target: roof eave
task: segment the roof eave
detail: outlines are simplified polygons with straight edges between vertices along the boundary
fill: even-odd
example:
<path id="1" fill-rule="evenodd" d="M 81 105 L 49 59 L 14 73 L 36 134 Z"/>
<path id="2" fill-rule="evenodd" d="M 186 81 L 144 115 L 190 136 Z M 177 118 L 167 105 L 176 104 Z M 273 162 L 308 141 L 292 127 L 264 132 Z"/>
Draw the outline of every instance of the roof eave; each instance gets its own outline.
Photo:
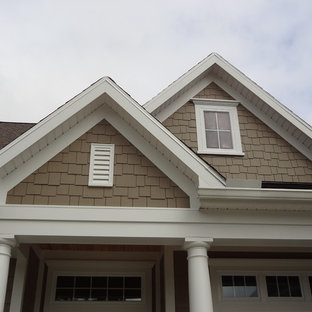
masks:
<path id="1" fill-rule="evenodd" d="M 312 212 L 312 190 L 269 189 L 247 188 L 233 188 L 215 189 L 203 188 L 198 190 L 198 193 L 201 205 L 201 210 L 219 209 L 232 210 L 246 210 L 281 211 L 306 212 Z"/>

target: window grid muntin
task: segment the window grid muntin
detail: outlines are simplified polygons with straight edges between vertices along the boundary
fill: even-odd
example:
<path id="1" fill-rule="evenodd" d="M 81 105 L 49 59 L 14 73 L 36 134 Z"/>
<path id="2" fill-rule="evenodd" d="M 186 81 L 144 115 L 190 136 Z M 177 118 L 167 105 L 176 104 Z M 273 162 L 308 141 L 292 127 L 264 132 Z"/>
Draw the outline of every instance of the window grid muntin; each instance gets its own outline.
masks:
<path id="1" fill-rule="evenodd" d="M 208 148 L 229 149 L 233 149 L 233 145 L 232 128 L 231 122 L 230 113 L 225 111 L 219 111 L 205 110 L 203 111 L 204 119 L 205 134 L 206 142 L 206 147 Z M 207 132 L 214 133 L 218 134 L 217 135 L 217 146 L 214 146 L 208 145 L 208 137 Z M 226 113 L 229 125 L 229 129 L 222 129 L 219 125 L 220 123 L 219 116 L 225 115 Z M 209 128 L 206 121 L 206 116 L 209 114 L 213 114 L 215 120 L 216 128 Z M 223 140 L 222 140 L 220 135 L 221 133 L 225 133 L 230 134 L 229 139 L 230 137 L 229 145 L 231 146 L 227 147 L 222 147 Z"/>
<path id="2" fill-rule="evenodd" d="M 265 275 L 267 293 L 268 297 L 272 298 L 276 297 L 281 298 L 300 298 L 303 296 L 302 293 L 299 276 L 295 275 Z M 282 279 L 286 279 L 287 283 L 287 291 L 284 290 L 286 289 L 282 289 L 282 282 L 281 284 Z M 291 286 L 290 280 L 296 280 L 296 285 L 292 284 Z M 272 291 L 273 289 L 268 287 L 272 287 L 273 282 L 277 282 L 273 286 L 275 287 L 274 292 Z M 299 291 L 298 295 L 294 294 L 294 290 Z M 271 282 L 268 282 L 270 278 Z M 288 295 L 285 294 L 287 293 Z"/>
<path id="3" fill-rule="evenodd" d="M 129 275 L 125 276 L 108 275 L 102 276 L 83 276 L 79 275 L 75 276 L 69 276 L 61 275 L 57 276 L 57 280 L 55 294 L 55 301 L 60 302 L 65 302 L 63 301 L 72 302 L 78 301 L 91 302 L 97 301 L 112 302 L 142 302 L 142 277 Z M 73 278 L 74 282 L 72 287 L 62 287 L 58 286 L 58 281 L 62 278 Z M 89 287 L 77 287 L 77 278 L 90 278 Z M 93 287 L 93 279 L 106 278 L 106 287 Z M 72 293 L 71 298 L 63 300 L 57 298 L 57 295 L 60 290 L 67 291 L 68 293 Z M 118 287 L 110 287 L 109 283 L 110 279 L 114 279 L 115 278 L 122 278 L 122 285 Z M 126 287 L 127 281 L 134 278 L 139 279 L 138 287 Z M 102 290 L 105 294 L 105 298 L 98 300 L 92 296 L 97 290 Z M 84 290 L 88 295 L 88 299 L 85 294 L 85 296 L 76 297 L 76 293 L 82 294 Z M 122 296 L 117 296 L 116 295 L 118 291 Z M 116 300 L 111 300 L 111 298 L 116 298 Z M 140 296 L 135 296 L 135 292 L 138 295 Z M 128 295 L 132 293 L 132 296 Z M 115 297 L 114 295 L 111 295 L 115 293 Z M 120 300 L 121 297 L 123 298 Z"/>
<path id="4" fill-rule="evenodd" d="M 255 275 L 221 275 L 221 279 L 222 295 L 225 298 L 255 298 L 259 296 L 258 293 L 258 289 L 257 280 Z M 232 287 L 232 294 L 234 295 L 225 295 L 225 287 Z M 254 285 L 247 285 L 247 279 L 249 278 L 253 278 L 254 280 Z M 225 278 L 231 279 L 231 285 L 224 285 L 224 282 Z M 247 295 L 250 291 L 250 287 L 256 288 L 254 290 L 254 295 L 249 296 Z M 237 282 L 239 278 L 243 281 L 243 285 L 236 285 Z"/>

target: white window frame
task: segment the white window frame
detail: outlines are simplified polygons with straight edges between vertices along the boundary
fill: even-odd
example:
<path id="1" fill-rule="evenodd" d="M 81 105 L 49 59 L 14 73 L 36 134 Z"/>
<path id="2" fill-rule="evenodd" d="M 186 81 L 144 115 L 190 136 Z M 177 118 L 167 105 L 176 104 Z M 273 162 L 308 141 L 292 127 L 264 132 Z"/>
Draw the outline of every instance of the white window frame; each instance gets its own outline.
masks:
<path id="1" fill-rule="evenodd" d="M 232 271 L 225 270 L 219 271 L 218 269 L 217 273 L 218 283 L 218 296 L 220 301 L 225 301 L 223 302 L 231 301 L 236 302 L 234 301 L 241 302 L 239 301 L 246 302 L 250 302 L 248 301 L 255 302 L 259 302 L 261 299 L 261 291 L 259 277 L 259 272 L 255 271 L 251 271 L 231 270 Z M 230 297 L 224 297 L 222 293 L 222 276 L 225 276 L 223 275 L 238 276 L 256 276 L 257 296 L 255 297 L 234 297 L 236 296 Z"/>
<path id="2" fill-rule="evenodd" d="M 114 144 L 103 144 L 93 143 L 91 144 L 90 155 L 89 176 L 88 186 L 103 187 L 112 187 L 113 185 L 113 181 L 114 161 Z M 109 166 L 108 179 L 105 181 L 95 181 L 94 179 L 95 159 L 95 153 L 97 149 L 98 148 L 102 148 L 106 149 L 109 153 Z"/>
<path id="3" fill-rule="evenodd" d="M 312 276 L 310 259 L 237 259 L 230 258 L 224 259 L 210 258 L 209 262 L 211 282 L 215 287 L 212 287 L 212 294 L 215 310 L 227 312 L 262 311 L 299 311 L 311 311 L 312 297 L 307 276 Z M 257 281 L 259 299 L 252 297 L 246 297 L 234 298 L 228 297 L 224 298 L 222 295 L 222 284 L 221 275 L 257 275 Z M 303 297 L 268 297 L 265 276 L 270 275 L 282 275 L 284 274 L 288 276 L 295 275 L 299 277 Z"/>
<path id="4" fill-rule="evenodd" d="M 107 303 L 124 302 L 128 303 L 129 302 L 133 302 L 137 303 L 142 301 L 142 284 L 144 277 L 142 273 L 132 274 L 127 273 L 123 274 L 122 272 L 104 274 L 96 272 L 95 274 L 87 274 L 78 272 L 77 274 L 73 274 L 71 271 L 70 273 L 62 274 L 56 274 L 56 279 L 54 283 L 54 303 L 57 302 L 98 302 L 103 303 L 103 302 Z M 57 281 L 58 277 L 79 277 L 77 276 L 82 277 L 80 276 L 87 277 L 104 277 L 108 278 L 115 277 L 120 277 L 124 278 L 131 277 L 139 277 L 141 282 L 140 290 L 141 296 L 140 300 L 87 300 L 74 300 L 74 298 L 72 298 L 72 300 L 65 301 L 61 300 L 57 300 L 55 299 L 57 290 L 58 289 L 57 285 Z M 106 287 L 102 287 L 102 289 L 111 290 L 113 288 L 109 288 L 107 284 Z M 123 284 L 122 288 L 117 288 L 123 290 L 121 291 L 125 291 L 125 287 Z M 73 287 L 71 288 L 74 290 L 78 290 L 81 288 Z M 98 288 L 92 288 L 90 285 L 89 290 L 90 292 L 90 289 L 96 290 Z M 136 288 L 136 290 L 138 289 L 140 288 Z"/>
<path id="5" fill-rule="evenodd" d="M 237 105 L 240 103 L 236 101 L 224 100 L 216 100 L 197 98 L 193 98 L 192 100 L 195 106 L 196 126 L 197 130 L 198 152 L 200 154 L 207 154 L 230 155 L 236 155 L 243 156 L 240 132 L 238 118 L 237 109 Z M 210 148 L 206 147 L 206 137 L 205 130 L 204 113 L 205 111 L 216 112 L 228 112 L 230 118 L 233 147 L 232 149 Z"/>
<path id="6" fill-rule="evenodd" d="M 140 311 L 152 312 L 152 291 L 151 287 L 152 279 L 152 268 L 154 264 L 153 262 L 143 261 L 100 261 L 66 260 L 48 260 L 47 263 L 49 269 L 48 273 L 45 300 L 45 307 L 44 311 L 50 312 L 54 311 L 65 312 L 66 310 L 80 312 L 88 310 L 93 311 L 98 311 L 109 310 L 114 312 L 118 312 L 123 310 L 132 311 Z M 137 276 L 141 277 L 141 301 L 56 301 L 55 297 L 57 277 L 61 275 L 66 276 L 121 276 Z"/>
<path id="7" fill-rule="evenodd" d="M 304 276 L 308 276 L 307 272 L 281 271 L 267 271 L 263 273 L 261 277 L 263 280 L 264 289 L 264 293 L 263 295 L 266 301 L 270 302 L 274 302 L 295 301 L 299 301 L 304 302 L 307 294 L 306 295 L 306 290 L 303 284 Z M 266 276 L 297 276 L 299 279 L 300 288 L 301 292 L 301 297 L 295 297 L 287 296 L 283 297 L 279 296 L 269 296 L 268 294 Z"/>

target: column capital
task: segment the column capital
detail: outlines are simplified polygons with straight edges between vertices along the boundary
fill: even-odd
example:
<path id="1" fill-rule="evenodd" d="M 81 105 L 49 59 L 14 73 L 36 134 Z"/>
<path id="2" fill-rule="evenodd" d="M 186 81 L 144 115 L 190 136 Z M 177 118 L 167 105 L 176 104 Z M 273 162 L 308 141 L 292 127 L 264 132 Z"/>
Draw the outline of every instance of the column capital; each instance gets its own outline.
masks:
<path id="1" fill-rule="evenodd" d="M 12 234 L 1 234 L 0 232 L 0 244 L 4 244 L 8 245 L 12 247 L 15 247 L 17 242 L 16 241 L 15 236 Z"/>
<path id="2" fill-rule="evenodd" d="M 16 246 L 16 241 L 14 237 L 14 235 L 6 234 L 0 234 L 0 254 L 9 256 L 9 257 L 11 256 L 11 252 L 12 248 Z"/>
<path id="3" fill-rule="evenodd" d="M 188 250 L 189 248 L 196 247 L 203 247 L 207 250 L 210 248 L 213 242 L 213 238 L 201 237 L 186 237 L 184 243 L 184 249 Z"/>

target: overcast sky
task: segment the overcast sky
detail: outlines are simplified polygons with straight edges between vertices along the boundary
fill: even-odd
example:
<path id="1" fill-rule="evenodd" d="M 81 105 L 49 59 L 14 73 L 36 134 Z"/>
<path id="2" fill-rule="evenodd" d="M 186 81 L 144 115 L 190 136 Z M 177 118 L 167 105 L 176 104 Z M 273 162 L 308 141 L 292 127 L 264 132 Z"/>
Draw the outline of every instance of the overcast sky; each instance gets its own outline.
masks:
<path id="1" fill-rule="evenodd" d="M 227 1 L 207 0 L 123 0 L 0 0 L 0 91 L 0 121 L 14 121 L 37 122 L 101 77 L 109 76 L 141 104 L 143 104 L 212 52 L 217 52 L 307 122 L 312 124 L 312 0 L 231 0 Z"/>

